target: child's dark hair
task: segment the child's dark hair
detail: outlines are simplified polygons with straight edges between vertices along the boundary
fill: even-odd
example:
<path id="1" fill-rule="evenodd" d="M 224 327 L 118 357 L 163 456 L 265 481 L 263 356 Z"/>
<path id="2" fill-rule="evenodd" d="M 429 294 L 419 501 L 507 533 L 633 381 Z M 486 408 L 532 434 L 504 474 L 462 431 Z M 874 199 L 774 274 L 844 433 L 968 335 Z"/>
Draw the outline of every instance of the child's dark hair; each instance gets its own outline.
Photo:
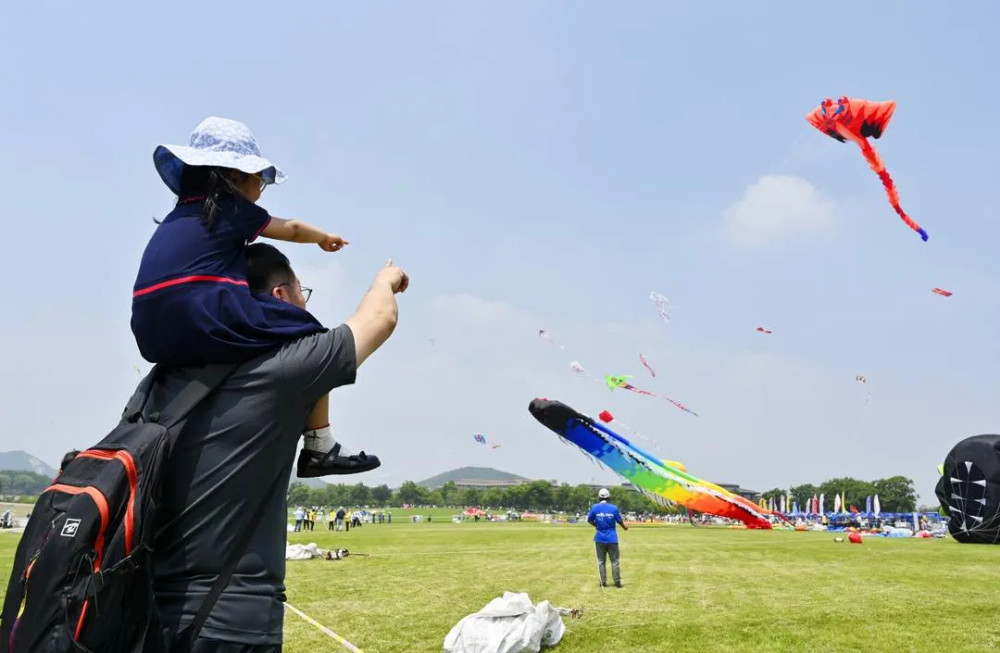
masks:
<path id="1" fill-rule="evenodd" d="M 275 287 L 281 284 L 294 282 L 295 276 L 290 265 L 289 259 L 275 247 L 266 243 L 252 243 L 245 248 L 245 254 L 247 270 L 247 280 L 251 292 L 256 293 L 268 294 Z"/>
<path id="2" fill-rule="evenodd" d="M 202 221 L 208 229 L 212 230 L 222 200 L 227 197 L 239 196 L 239 192 L 229 177 L 234 171 L 216 167 L 185 165 L 182 171 L 179 186 L 179 198 L 205 197 L 200 216 Z"/>

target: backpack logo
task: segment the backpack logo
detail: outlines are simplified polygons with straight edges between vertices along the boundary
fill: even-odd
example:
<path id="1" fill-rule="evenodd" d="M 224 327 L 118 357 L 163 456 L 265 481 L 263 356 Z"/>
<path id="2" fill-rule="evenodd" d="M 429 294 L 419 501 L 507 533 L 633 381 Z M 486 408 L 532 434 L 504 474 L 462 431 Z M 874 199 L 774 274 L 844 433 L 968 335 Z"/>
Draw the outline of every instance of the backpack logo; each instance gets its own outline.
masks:
<path id="1" fill-rule="evenodd" d="M 66 537 L 75 537 L 81 520 L 79 519 L 67 519 L 65 522 L 61 532 L 61 536 Z"/>

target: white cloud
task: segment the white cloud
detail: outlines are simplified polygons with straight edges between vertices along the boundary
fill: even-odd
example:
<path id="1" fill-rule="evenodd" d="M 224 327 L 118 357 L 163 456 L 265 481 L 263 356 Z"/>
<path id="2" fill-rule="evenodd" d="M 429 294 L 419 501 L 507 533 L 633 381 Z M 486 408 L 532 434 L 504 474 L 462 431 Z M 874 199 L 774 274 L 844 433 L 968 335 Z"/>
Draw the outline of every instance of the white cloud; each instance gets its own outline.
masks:
<path id="1" fill-rule="evenodd" d="M 732 243 L 746 247 L 760 247 L 792 236 L 817 234 L 830 228 L 835 223 L 836 211 L 833 202 L 823 196 L 814 186 L 804 179 L 788 176 L 764 176 L 748 187 L 743 197 L 724 211 L 723 236 Z"/>

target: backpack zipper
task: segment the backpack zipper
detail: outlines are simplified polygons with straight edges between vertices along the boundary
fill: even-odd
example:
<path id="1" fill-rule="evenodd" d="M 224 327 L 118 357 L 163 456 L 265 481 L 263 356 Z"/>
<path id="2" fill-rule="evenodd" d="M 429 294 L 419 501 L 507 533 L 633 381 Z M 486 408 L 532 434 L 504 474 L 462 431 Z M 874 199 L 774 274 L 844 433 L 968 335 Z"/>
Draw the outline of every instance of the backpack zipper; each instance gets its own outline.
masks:
<path id="1" fill-rule="evenodd" d="M 101 522 L 101 528 L 96 538 L 94 547 L 96 554 L 93 566 L 93 572 L 98 574 L 103 556 L 104 540 L 109 520 L 109 509 L 106 497 L 94 486 L 84 486 L 80 487 L 61 484 L 52 484 L 42 492 L 55 491 L 73 495 L 86 494 L 93 500 L 100 514 Z M 89 603 L 89 599 L 85 599 L 80 614 L 74 634 L 74 640 L 78 639 L 83 626 Z"/>
<path id="2" fill-rule="evenodd" d="M 134 504 L 137 491 L 137 468 L 131 454 L 127 451 L 122 450 L 110 451 L 95 449 L 88 449 L 78 454 L 78 457 L 87 457 L 104 460 L 117 460 L 122 463 L 127 475 L 130 493 L 126 508 L 124 527 L 125 543 L 125 556 L 129 555 L 133 549 L 134 526 Z"/>
<path id="3" fill-rule="evenodd" d="M 54 522 L 36 552 L 35 552 L 25 570 L 22 580 L 24 587 L 24 591 L 17 615 L 11 629 L 11 633 L 9 639 L 9 650 L 13 652 L 14 646 L 14 639 L 26 604 L 27 596 L 27 584 L 34 566 L 44 547 L 49 541 L 55 530 Z"/>

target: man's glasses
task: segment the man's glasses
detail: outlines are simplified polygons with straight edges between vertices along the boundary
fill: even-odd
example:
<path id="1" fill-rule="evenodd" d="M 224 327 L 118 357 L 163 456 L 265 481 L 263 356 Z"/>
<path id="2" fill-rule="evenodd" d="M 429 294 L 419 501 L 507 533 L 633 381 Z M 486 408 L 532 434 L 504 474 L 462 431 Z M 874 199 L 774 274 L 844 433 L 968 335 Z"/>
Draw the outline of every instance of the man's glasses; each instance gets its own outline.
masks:
<path id="1" fill-rule="evenodd" d="M 268 184 L 266 180 L 262 175 L 258 174 L 252 174 L 251 177 L 258 180 L 259 184 L 259 188 L 262 193 Z"/>
<path id="2" fill-rule="evenodd" d="M 299 289 L 303 296 L 305 302 L 308 302 L 310 298 L 312 293 L 312 288 L 304 287 L 299 284 Z M 291 287 L 293 285 L 287 282 L 279 284 L 275 287 L 287 286 Z"/>

